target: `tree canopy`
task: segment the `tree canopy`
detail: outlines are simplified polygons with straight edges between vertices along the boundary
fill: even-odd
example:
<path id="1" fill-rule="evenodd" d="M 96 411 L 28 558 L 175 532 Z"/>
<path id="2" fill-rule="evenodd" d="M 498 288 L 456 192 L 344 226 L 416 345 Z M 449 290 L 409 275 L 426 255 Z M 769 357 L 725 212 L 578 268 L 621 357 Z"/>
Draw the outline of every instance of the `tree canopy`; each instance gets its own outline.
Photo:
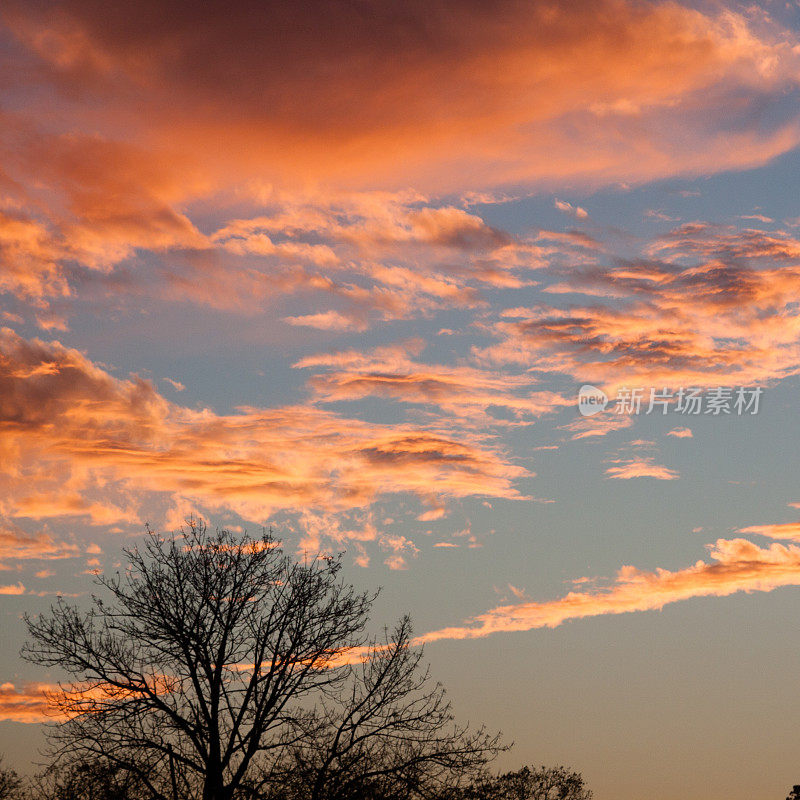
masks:
<path id="1" fill-rule="evenodd" d="M 256 539 L 192 522 L 184 532 L 164 538 L 149 530 L 143 546 L 125 550 L 129 564 L 120 574 L 96 577 L 101 593 L 86 612 L 61 600 L 44 616 L 26 619 L 31 638 L 22 655 L 34 663 L 65 670 L 72 680 L 49 698 L 60 720 L 51 727 L 51 739 L 58 759 L 100 760 L 116 772 L 129 776 L 154 800 L 197 798 L 220 800 L 284 796 L 288 788 L 301 800 L 349 800 L 357 798 L 430 797 L 461 784 L 498 752 L 499 737 L 457 725 L 443 689 L 423 670 L 421 650 L 413 646 L 410 620 L 404 617 L 380 639 L 370 640 L 364 635 L 374 595 L 358 591 L 341 579 L 342 558 L 322 557 L 300 560 L 286 554 L 268 532 Z"/>

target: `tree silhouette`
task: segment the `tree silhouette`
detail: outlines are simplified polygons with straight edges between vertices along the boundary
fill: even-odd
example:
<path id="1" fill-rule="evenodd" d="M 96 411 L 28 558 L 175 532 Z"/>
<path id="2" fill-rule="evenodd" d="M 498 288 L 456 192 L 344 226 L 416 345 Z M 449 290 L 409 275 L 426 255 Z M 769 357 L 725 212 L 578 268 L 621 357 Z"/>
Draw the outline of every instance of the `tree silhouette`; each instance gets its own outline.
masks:
<path id="1" fill-rule="evenodd" d="M 482 732 L 472 737 L 450 724 L 450 710 L 440 686 L 429 687 L 429 674 L 420 669 L 421 652 L 410 650 L 411 627 L 405 617 L 355 670 L 355 679 L 327 696 L 313 714 L 303 721 L 306 731 L 295 747 L 290 748 L 282 764 L 279 797 L 290 797 L 294 800 L 352 800 L 364 798 L 390 800 L 421 796 L 441 796 L 455 785 L 467 782 L 488 753 L 496 747 L 496 740 L 487 740 Z"/>
<path id="2" fill-rule="evenodd" d="M 33 779 L 28 796 L 33 800 L 145 800 L 148 794 L 136 776 L 120 768 L 102 761 L 92 762 L 71 762 L 53 765 Z"/>
<path id="3" fill-rule="evenodd" d="M 411 648 L 411 624 L 405 618 L 379 642 L 368 642 L 363 634 L 374 595 L 359 593 L 340 579 L 341 558 L 320 557 L 300 562 L 284 554 L 272 535 L 238 537 L 225 530 L 210 533 L 204 525 L 192 522 L 186 531 L 165 539 L 149 531 L 143 547 L 125 551 L 130 563 L 124 573 L 95 579 L 111 600 L 95 597 L 90 611 L 83 612 L 60 599 L 49 615 L 26 619 L 31 639 L 22 652 L 32 663 L 64 669 L 74 681 L 49 697 L 55 710 L 65 721 L 52 725 L 50 735 L 57 758 L 98 759 L 135 778 L 155 800 L 176 800 L 189 797 L 210 800 L 270 796 L 294 783 L 311 800 L 364 797 L 366 792 L 403 790 L 405 798 L 455 784 L 498 752 L 498 738 L 456 726 L 442 689 L 420 669 L 420 652 Z"/>
<path id="4" fill-rule="evenodd" d="M 22 786 L 22 781 L 14 770 L 10 769 L 6 769 L 2 767 L 2 758 L 0 755 L 0 800 L 11 800 L 17 796 Z"/>
<path id="5" fill-rule="evenodd" d="M 592 792 L 587 788 L 581 775 L 564 767 L 548 767 L 533 768 L 526 766 L 519 770 L 508 772 L 498 776 L 483 779 L 457 795 L 462 800 L 591 800 Z"/>
<path id="6" fill-rule="evenodd" d="M 800 800 L 800 785 L 795 785 L 786 800 Z"/>

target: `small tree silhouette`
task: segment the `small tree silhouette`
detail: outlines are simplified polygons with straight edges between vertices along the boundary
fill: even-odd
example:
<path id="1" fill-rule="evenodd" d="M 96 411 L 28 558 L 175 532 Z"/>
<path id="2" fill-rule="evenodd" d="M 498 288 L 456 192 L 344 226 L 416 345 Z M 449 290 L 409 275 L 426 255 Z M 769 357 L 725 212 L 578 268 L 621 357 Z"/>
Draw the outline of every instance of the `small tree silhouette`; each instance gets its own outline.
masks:
<path id="1" fill-rule="evenodd" d="M 786 800 L 800 800 L 800 785 L 794 785 L 791 792 Z"/>
<path id="2" fill-rule="evenodd" d="M 2 767 L 2 756 L 0 756 L 0 800 L 11 800 L 16 797 L 21 787 L 22 782 L 15 771 L 11 769 L 6 769 Z"/>
<path id="3" fill-rule="evenodd" d="M 581 774 L 561 766 L 548 768 L 544 766 L 539 768 L 526 766 L 521 769 L 485 779 L 454 795 L 459 800 L 592 800 L 593 793 L 586 786 Z"/>

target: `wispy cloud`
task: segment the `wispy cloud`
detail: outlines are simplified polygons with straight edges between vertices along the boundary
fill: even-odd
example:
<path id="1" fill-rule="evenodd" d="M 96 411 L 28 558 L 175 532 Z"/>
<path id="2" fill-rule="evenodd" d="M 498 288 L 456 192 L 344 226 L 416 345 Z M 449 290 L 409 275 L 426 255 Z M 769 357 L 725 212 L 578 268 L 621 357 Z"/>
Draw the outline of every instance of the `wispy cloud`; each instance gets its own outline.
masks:
<path id="1" fill-rule="evenodd" d="M 708 546 L 710 561 L 698 561 L 692 566 L 676 571 L 661 569 L 645 571 L 632 566 L 623 566 L 608 586 L 570 592 L 561 599 L 540 602 L 528 601 L 516 604 L 500 606 L 467 621 L 464 625 L 437 630 L 419 637 L 420 643 L 448 639 L 478 638 L 501 632 L 524 631 L 548 627 L 556 627 L 568 621 L 590 617 L 661 609 L 668 604 L 696 597 L 723 597 L 739 592 L 768 592 L 780 587 L 800 585 L 800 547 L 775 543 L 764 549 L 747 540 L 738 539 L 718 539 L 715 544 Z"/>
<path id="2" fill-rule="evenodd" d="M 54 342 L 28 341 L 5 329 L 0 336 L 0 417 L 6 429 L 7 458 L 1 483 L 8 517 L 99 513 L 89 504 L 73 506 L 70 497 L 88 492 L 99 477 L 125 499 L 125 508 L 106 500 L 108 518 L 137 520 L 135 511 L 128 511 L 132 496 L 151 491 L 214 509 L 228 509 L 259 521 L 277 510 L 316 509 L 330 513 L 362 508 L 389 494 L 407 493 L 437 509 L 445 498 L 484 496 L 512 499 L 523 497 L 514 484 L 529 472 L 513 464 L 499 447 L 477 432 L 453 435 L 433 427 L 369 423 L 302 405 L 272 409 L 244 408 L 233 414 L 219 415 L 210 410 L 193 410 L 167 401 L 149 382 L 136 378 L 118 380 L 74 350 Z"/>
<path id="3" fill-rule="evenodd" d="M 679 474 L 676 470 L 657 464 L 652 456 L 634 456 L 627 458 L 618 458 L 609 460 L 614 465 L 604 470 L 607 478 L 627 480 L 637 478 L 652 478 L 660 480 L 675 480 L 679 478 Z"/>
<path id="4" fill-rule="evenodd" d="M 792 522 L 779 524 L 757 525 L 740 528 L 739 532 L 745 534 L 758 535 L 778 540 L 788 541 L 786 540 L 800 541 L 800 522 Z"/>
<path id="5" fill-rule="evenodd" d="M 23 723 L 39 723 L 53 719 L 47 700 L 47 693 L 57 691 L 59 687 L 55 684 L 39 683 L 27 683 L 21 686 L 7 682 L 0 684 L 0 719 L 7 721 Z"/>
<path id="6" fill-rule="evenodd" d="M 467 365 L 428 364 L 413 359 L 426 347 L 423 340 L 417 339 L 404 343 L 381 347 L 368 351 L 354 350 L 307 356 L 296 363 L 295 367 L 325 369 L 308 380 L 315 402 L 327 403 L 360 400 L 374 395 L 402 402 L 437 407 L 448 414 L 465 422 L 472 420 L 489 426 L 504 424 L 504 418 L 490 415 L 486 410 L 492 408 L 508 412 L 511 420 L 531 421 L 545 414 L 551 414 L 572 403 L 570 399 L 542 388 L 538 379 L 529 373 L 517 375 L 477 368 Z"/>
<path id="7" fill-rule="evenodd" d="M 78 557 L 80 553 L 78 546 L 73 543 L 68 543 L 55 540 L 49 535 L 45 533 L 30 535 L 15 526 L 0 527 L 0 569 L 9 569 L 9 562 L 24 560 L 47 560 L 62 559 Z"/>
<path id="8" fill-rule="evenodd" d="M 571 203 L 555 199 L 554 205 L 557 210 L 567 215 L 579 220 L 584 220 L 588 218 L 588 212 L 583 208 L 579 206 L 573 206 Z"/>
<path id="9" fill-rule="evenodd" d="M 800 276 L 796 263 L 800 244 L 788 234 L 732 229 L 694 223 L 677 229 L 653 245 L 660 251 L 669 251 L 670 260 L 643 259 L 612 266 L 595 265 L 561 272 L 562 280 L 543 289 L 554 298 L 576 293 L 592 296 L 593 303 L 563 307 L 543 303 L 533 307 L 508 309 L 488 328 L 500 341 L 475 351 L 488 364 L 534 364 L 537 371 L 562 373 L 605 388 L 610 393 L 621 386 L 658 387 L 748 385 L 781 379 L 800 372 L 800 316 L 795 305 Z"/>
<path id="10" fill-rule="evenodd" d="M 667 435 L 677 438 L 693 438 L 693 433 L 691 429 L 687 427 L 679 427 L 674 428 L 667 432 Z"/>

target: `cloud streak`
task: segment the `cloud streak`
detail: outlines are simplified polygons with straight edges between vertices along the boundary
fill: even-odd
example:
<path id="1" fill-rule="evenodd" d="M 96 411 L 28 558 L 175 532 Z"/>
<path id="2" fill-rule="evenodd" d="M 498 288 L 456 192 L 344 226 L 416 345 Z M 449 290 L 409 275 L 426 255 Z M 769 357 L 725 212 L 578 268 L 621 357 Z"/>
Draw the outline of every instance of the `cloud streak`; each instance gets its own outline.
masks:
<path id="1" fill-rule="evenodd" d="M 47 693 L 59 690 L 57 685 L 43 683 L 27 683 L 21 686 L 8 682 L 0 684 L 0 720 L 29 724 L 45 722 L 52 719 L 52 713 L 48 704 Z"/>
<path id="2" fill-rule="evenodd" d="M 313 376 L 308 382 L 315 402 L 326 403 L 360 400 L 369 397 L 380 397 L 404 403 L 438 407 L 445 414 L 464 423 L 496 425 L 530 422 L 545 414 L 551 414 L 573 403 L 572 399 L 541 388 L 536 377 L 529 374 L 514 375 L 462 365 L 425 364 L 412 359 L 426 347 L 424 340 L 414 340 L 403 344 L 381 347 L 368 352 L 354 350 L 303 357 L 294 367 L 324 369 L 328 371 Z M 510 419 L 490 415 L 489 409 L 506 412 Z"/>
<path id="3" fill-rule="evenodd" d="M 626 480 L 638 478 L 653 478 L 659 480 L 675 480 L 679 478 L 679 473 L 675 470 L 655 463 L 654 457 L 646 456 L 639 456 L 630 458 L 612 459 L 611 463 L 615 464 L 604 471 L 608 478 Z"/>
<path id="4" fill-rule="evenodd" d="M 740 592 L 769 592 L 779 587 L 800 586 L 800 547 L 776 543 L 762 548 L 744 538 L 718 540 L 708 547 L 710 561 L 700 560 L 690 567 L 674 571 L 659 568 L 654 571 L 644 571 L 632 566 L 622 566 L 609 586 L 572 592 L 557 600 L 499 606 L 467 621 L 464 625 L 446 628 L 426 634 L 419 638 L 419 643 L 451 639 L 475 639 L 497 633 L 553 628 L 572 620 L 601 616 L 662 609 L 665 605 L 698 597 L 723 597 Z"/>

